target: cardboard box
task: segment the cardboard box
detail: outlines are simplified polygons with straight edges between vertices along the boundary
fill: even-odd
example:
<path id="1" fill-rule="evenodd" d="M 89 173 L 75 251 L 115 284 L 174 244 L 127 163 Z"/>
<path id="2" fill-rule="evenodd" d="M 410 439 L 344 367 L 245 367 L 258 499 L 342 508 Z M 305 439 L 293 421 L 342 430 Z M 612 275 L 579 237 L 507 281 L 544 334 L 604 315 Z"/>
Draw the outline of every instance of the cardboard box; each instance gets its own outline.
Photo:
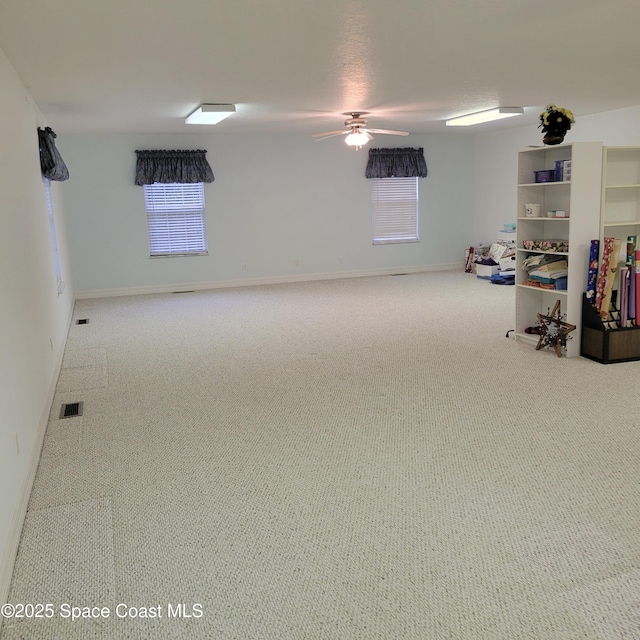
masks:
<path id="1" fill-rule="evenodd" d="M 499 265 L 488 265 L 476 264 L 476 273 L 477 277 L 481 278 L 485 278 L 487 279 L 491 277 L 491 275 L 497 274 L 499 271 Z"/>
<path id="2" fill-rule="evenodd" d="M 499 261 L 499 268 L 500 272 L 509 271 L 515 271 L 516 263 L 516 259 L 515 255 L 505 258 L 501 258 Z"/>
<path id="3" fill-rule="evenodd" d="M 542 170 L 540 171 L 534 171 L 535 183 L 555 182 L 555 170 Z"/>
<path id="4" fill-rule="evenodd" d="M 501 241 L 507 242 L 511 242 L 515 243 L 516 239 L 516 235 L 515 231 L 504 231 L 504 230 L 498 232 L 498 239 Z"/>

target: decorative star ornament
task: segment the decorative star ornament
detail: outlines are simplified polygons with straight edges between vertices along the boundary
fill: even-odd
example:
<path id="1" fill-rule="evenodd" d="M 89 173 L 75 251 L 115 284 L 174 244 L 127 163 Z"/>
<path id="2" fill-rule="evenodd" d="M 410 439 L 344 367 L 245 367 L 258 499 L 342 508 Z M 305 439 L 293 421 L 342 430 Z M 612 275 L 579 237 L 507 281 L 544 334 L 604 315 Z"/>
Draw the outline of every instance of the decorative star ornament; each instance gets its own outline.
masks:
<path id="1" fill-rule="evenodd" d="M 555 351 L 558 357 L 562 357 L 562 349 L 566 346 L 567 340 L 571 338 L 568 334 L 576 329 L 576 325 L 567 323 L 561 313 L 560 306 L 560 300 L 557 300 L 551 312 L 546 315 L 541 314 L 537 314 L 538 321 L 538 325 L 541 331 L 536 350 L 539 350 L 544 347 L 552 347 Z"/>

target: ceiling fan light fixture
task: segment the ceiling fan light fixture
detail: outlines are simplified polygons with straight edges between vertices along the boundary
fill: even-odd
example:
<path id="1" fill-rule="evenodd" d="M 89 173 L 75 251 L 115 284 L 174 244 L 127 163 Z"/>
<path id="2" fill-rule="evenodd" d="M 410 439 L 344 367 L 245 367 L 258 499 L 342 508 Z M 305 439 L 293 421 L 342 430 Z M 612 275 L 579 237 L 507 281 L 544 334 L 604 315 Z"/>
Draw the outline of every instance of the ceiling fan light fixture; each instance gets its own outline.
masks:
<path id="1" fill-rule="evenodd" d="M 524 114 L 524 108 L 518 107 L 499 107 L 493 109 L 472 113 L 446 120 L 446 126 L 468 126 L 492 121 L 516 116 Z"/>
<path id="2" fill-rule="evenodd" d="M 186 124 L 205 125 L 214 125 L 235 113 L 237 108 L 232 104 L 202 104 L 184 120 Z"/>
<path id="3" fill-rule="evenodd" d="M 352 132 L 347 135 L 345 139 L 345 143 L 349 146 L 361 147 L 369 141 L 373 139 L 373 136 L 366 132 L 359 129 L 355 130 L 355 128 Z"/>

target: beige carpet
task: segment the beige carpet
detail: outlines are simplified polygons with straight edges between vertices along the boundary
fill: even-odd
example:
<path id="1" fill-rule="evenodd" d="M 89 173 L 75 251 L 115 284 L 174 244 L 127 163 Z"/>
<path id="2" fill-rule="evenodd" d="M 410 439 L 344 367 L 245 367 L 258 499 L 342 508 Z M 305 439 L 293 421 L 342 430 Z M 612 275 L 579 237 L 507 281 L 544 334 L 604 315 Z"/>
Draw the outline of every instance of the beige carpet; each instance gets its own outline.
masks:
<path id="1" fill-rule="evenodd" d="M 605 366 L 580 358 L 568 359 L 504 338 L 513 325 L 513 287 L 495 286 L 467 274 L 446 272 L 82 301 L 76 305 L 75 318 L 90 318 L 88 325 L 72 325 L 15 570 L 9 603 L 52 603 L 52 618 L 4 620 L 1 639 L 284 639 L 637 640 L 640 636 L 640 362 Z M 66 606 L 107 607 L 109 618 L 70 620 Z M 84 416 L 59 420 L 61 403 L 84 401 Z M 131 607 L 161 614 L 162 618 L 117 617 Z"/>

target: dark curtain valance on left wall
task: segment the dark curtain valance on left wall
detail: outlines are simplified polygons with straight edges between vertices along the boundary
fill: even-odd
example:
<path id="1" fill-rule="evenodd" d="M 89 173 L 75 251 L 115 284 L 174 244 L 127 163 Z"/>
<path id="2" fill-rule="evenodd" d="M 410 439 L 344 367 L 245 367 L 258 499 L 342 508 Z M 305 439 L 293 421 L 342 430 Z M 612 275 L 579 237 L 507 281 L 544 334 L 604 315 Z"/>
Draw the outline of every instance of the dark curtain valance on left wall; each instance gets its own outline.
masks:
<path id="1" fill-rule="evenodd" d="M 427 177 L 427 166 L 425 161 L 423 148 L 370 148 L 368 162 L 366 169 L 366 178 L 418 177 Z"/>
<path id="2" fill-rule="evenodd" d="M 137 159 L 135 185 L 147 185 L 157 183 L 177 183 L 188 184 L 204 182 L 209 183 L 215 180 L 211 167 L 206 159 L 206 150 L 136 150 Z"/>
<path id="3" fill-rule="evenodd" d="M 38 133 L 41 169 L 42 175 L 46 178 L 52 181 L 66 181 L 69 177 L 69 173 L 67 167 L 58 150 L 55 143 L 56 135 L 49 126 L 44 129 L 38 128 Z"/>

